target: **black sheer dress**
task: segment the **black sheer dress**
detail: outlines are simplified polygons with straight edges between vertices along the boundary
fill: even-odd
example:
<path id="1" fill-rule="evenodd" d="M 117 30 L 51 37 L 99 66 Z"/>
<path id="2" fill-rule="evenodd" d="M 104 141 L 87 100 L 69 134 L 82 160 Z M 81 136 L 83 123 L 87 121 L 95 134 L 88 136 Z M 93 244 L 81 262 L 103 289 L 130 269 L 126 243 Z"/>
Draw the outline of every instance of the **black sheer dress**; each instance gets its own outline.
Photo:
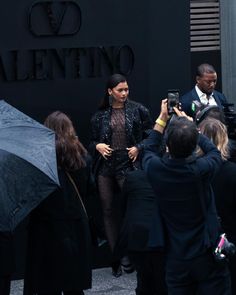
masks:
<path id="1" fill-rule="evenodd" d="M 115 193 L 117 187 L 121 190 L 122 188 L 126 172 L 133 169 L 133 164 L 128 155 L 127 147 L 127 142 L 125 130 L 125 112 L 124 108 L 120 108 L 116 109 L 113 107 L 111 117 L 111 128 L 112 132 L 111 141 L 111 148 L 114 150 L 111 155 L 107 160 L 103 161 L 99 170 L 98 177 L 98 187 L 103 211 L 104 223 L 106 233 L 107 237 L 111 250 L 113 250 L 117 238 L 119 225 L 119 219 L 120 217 L 117 211 L 119 208 L 124 206 L 124 201 L 120 199 L 119 206 L 115 206 L 114 203 L 117 203 L 115 199 L 117 196 Z"/>

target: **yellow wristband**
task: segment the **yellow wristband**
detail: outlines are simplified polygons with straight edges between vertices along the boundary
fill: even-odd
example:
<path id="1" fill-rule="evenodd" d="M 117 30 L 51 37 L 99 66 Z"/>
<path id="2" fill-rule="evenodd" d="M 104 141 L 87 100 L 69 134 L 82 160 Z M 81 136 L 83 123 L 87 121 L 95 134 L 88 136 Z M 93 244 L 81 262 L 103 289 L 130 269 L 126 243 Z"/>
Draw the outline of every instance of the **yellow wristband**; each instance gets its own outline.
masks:
<path id="1" fill-rule="evenodd" d="M 164 128 L 166 127 L 166 122 L 158 118 L 155 122 L 159 125 Z"/>

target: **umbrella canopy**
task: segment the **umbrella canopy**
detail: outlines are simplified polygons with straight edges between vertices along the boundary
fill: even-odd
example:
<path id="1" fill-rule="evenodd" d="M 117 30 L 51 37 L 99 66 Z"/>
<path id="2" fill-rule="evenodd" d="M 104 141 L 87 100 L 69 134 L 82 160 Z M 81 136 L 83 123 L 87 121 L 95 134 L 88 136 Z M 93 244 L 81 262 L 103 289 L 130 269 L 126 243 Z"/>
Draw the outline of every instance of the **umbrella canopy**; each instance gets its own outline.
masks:
<path id="1" fill-rule="evenodd" d="M 2 100 L 0 102 L 0 231 L 12 231 L 21 220 L 28 215 L 30 211 L 34 208 L 53 191 L 58 187 L 59 183 L 57 171 L 55 143 L 55 136 L 54 132 L 26 115 Z"/>

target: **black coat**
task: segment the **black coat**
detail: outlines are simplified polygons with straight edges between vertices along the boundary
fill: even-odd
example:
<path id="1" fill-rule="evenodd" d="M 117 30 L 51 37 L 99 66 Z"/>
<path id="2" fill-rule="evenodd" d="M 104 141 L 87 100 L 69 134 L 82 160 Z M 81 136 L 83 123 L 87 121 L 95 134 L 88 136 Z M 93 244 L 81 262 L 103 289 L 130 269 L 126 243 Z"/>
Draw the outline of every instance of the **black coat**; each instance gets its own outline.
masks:
<path id="1" fill-rule="evenodd" d="M 14 272 L 15 268 L 15 253 L 14 246 L 13 233 L 7 232 L 0 232 L 0 277 L 3 276 L 10 275 Z"/>
<path id="2" fill-rule="evenodd" d="M 152 186 L 156 194 L 162 218 L 167 234 L 166 242 L 167 246 L 167 255 L 175 259 L 190 259 L 205 253 L 208 248 L 215 246 L 220 230 L 215 207 L 214 198 L 211 188 L 210 183 L 220 166 L 222 162 L 220 153 L 212 142 L 203 135 L 199 134 L 199 145 L 204 152 L 205 156 L 197 159 L 194 157 L 176 159 L 168 157 L 158 157 L 153 151 L 155 146 L 161 144 L 163 135 L 158 132 L 153 130 L 148 139 L 147 146 L 150 150 L 146 149 L 142 161 L 143 167 Z M 200 179 L 203 187 L 205 204 L 207 212 L 205 217 L 200 197 L 199 184 Z"/>
<path id="3" fill-rule="evenodd" d="M 218 172 L 213 181 L 213 188 L 215 196 L 217 210 L 220 217 L 223 228 L 227 235 L 230 241 L 233 241 L 236 245 L 236 185 L 236 164 L 229 161 L 225 161 L 221 167 L 220 171 Z"/>
<path id="4" fill-rule="evenodd" d="M 226 234 L 228 239 L 236 245 L 236 226 L 235 228 L 236 222 L 236 164 L 229 161 L 225 161 L 222 166 L 220 170 L 215 177 L 212 183 L 216 201 L 217 210 L 219 215 L 221 219 L 221 223 L 224 231 Z M 235 255 L 229 259 L 229 265 L 231 277 L 231 281 L 232 293 L 234 295 L 236 294 L 236 255 Z"/>
<path id="5" fill-rule="evenodd" d="M 29 244 L 25 280 L 25 295 L 32 294 L 32 291 L 51 292 L 66 290 L 79 290 L 91 288 L 91 242 L 88 221 L 79 199 L 71 183 L 63 170 L 59 170 L 59 177 L 61 188 L 54 192 L 46 199 L 32 212 L 30 221 L 29 236 Z M 85 198 L 88 192 L 89 185 L 90 169 L 87 167 L 81 169 L 75 173 L 70 173 L 73 178 L 78 185 L 81 196 Z"/>
<path id="6" fill-rule="evenodd" d="M 124 219 L 115 249 L 115 255 L 120 258 L 127 254 L 130 251 L 150 251 L 154 248 L 164 247 L 164 233 L 162 225 L 161 217 L 159 213 L 159 209 L 155 194 L 143 170 L 138 169 L 138 170 L 128 172 L 125 179 L 123 189 L 124 198 L 127 199 L 127 205 Z"/>

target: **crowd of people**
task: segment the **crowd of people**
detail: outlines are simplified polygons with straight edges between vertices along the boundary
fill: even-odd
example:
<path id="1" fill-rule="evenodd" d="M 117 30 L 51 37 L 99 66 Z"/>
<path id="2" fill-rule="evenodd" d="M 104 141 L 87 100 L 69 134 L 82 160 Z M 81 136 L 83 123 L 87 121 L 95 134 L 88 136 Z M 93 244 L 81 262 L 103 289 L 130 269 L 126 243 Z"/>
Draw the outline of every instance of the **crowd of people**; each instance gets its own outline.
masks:
<path id="1" fill-rule="evenodd" d="M 123 75 L 115 74 L 108 79 L 103 98 L 91 120 L 91 142 L 87 150 L 79 140 L 72 122 L 68 116 L 58 110 L 47 116 L 44 125 L 55 132 L 58 174 L 61 185 L 32 211 L 29 218 L 26 266 L 24 278 L 24 295 L 83 295 L 85 290 L 92 287 L 92 258 L 91 226 L 86 207 L 86 200 L 92 194 L 97 193 L 100 201 L 105 235 L 111 254 L 111 275 L 118 277 L 125 273 L 137 272 L 137 286 L 135 291 L 137 295 L 201 295 L 205 294 L 224 295 L 236 294 L 236 259 L 233 255 L 235 249 L 232 243 L 236 243 L 236 230 L 234 226 L 236 217 L 236 163 L 230 160 L 229 139 L 222 109 L 227 100 L 223 94 L 215 90 L 217 74 L 213 66 L 208 64 L 201 64 L 197 69 L 195 87 L 188 93 L 180 97 L 180 104 L 174 105 L 174 114 L 168 113 L 168 99 L 161 100 L 161 112 L 155 122 L 152 120 L 149 110 L 143 105 L 130 99 L 128 81 Z M 14 242 L 11 233 L 0 233 L 0 281 L 0 295 L 9 295 L 11 275 L 14 269 L 11 248 Z"/>

